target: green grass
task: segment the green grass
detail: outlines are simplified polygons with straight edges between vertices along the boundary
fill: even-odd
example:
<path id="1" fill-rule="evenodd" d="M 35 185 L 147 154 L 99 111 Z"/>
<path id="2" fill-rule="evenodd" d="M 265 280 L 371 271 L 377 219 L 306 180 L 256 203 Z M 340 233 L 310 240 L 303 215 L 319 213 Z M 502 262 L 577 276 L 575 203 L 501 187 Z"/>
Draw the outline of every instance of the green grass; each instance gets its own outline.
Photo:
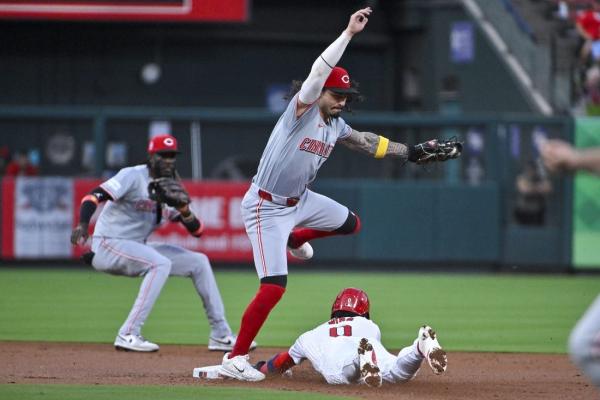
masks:
<path id="1" fill-rule="evenodd" d="M 235 400 L 241 399 L 248 400 L 266 400 L 273 399 L 278 400 L 282 398 L 294 400 L 336 400 L 349 399 L 348 397 L 328 396 L 327 395 L 288 391 L 283 392 L 272 390 L 245 388 L 193 386 L 126 386 L 102 385 L 0 385 L 0 399 L 37 400 L 112 400 L 116 399 L 125 400 L 200 400 L 204 399 Z"/>
<path id="2" fill-rule="evenodd" d="M 575 277 L 571 276 L 492 275 L 371 273 L 301 273 L 292 271 L 286 294 L 261 331 L 257 339 L 262 346 L 290 346 L 300 333 L 315 326 L 328 318 L 331 302 L 340 289 L 347 286 L 356 286 L 365 289 L 371 297 L 372 317 L 381 327 L 384 344 L 391 349 L 398 349 L 412 342 L 420 324 L 428 323 L 438 330 L 442 344 L 449 350 L 565 353 L 568 334 L 577 319 L 598 293 L 600 276 Z M 0 272 L 0 340 L 66 341 L 111 343 L 129 310 L 142 280 L 112 276 L 89 270 L 11 269 L 3 268 Z M 206 344 L 209 330 L 201 303 L 189 279 L 170 278 L 144 328 L 144 335 L 159 343 Z M 255 272 L 218 272 L 216 276 L 225 302 L 229 323 L 237 330 L 242 313 L 257 288 Z"/>

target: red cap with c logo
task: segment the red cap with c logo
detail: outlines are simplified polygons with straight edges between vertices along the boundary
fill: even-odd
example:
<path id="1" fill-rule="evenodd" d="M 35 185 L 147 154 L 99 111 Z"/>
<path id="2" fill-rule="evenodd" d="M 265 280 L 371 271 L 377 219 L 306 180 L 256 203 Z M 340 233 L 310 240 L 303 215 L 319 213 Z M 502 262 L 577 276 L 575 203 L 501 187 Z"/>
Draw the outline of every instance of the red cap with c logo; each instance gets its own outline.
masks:
<path id="1" fill-rule="evenodd" d="M 148 148 L 148 153 L 151 155 L 157 153 L 168 152 L 172 152 L 179 153 L 178 148 L 177 141 L 175 137 L 171 135 L 159 135 L 154 137 L 149 141 Z"/>
<path id="2" fill-rule="evenodd" d="M 352 87 L 350 78 L 348 72 L 344 68 L 336 66 L 332 70 L 326 81 L 325 80 L 324 88 L 340 94 L 357 94 L 358 90 Z"/>

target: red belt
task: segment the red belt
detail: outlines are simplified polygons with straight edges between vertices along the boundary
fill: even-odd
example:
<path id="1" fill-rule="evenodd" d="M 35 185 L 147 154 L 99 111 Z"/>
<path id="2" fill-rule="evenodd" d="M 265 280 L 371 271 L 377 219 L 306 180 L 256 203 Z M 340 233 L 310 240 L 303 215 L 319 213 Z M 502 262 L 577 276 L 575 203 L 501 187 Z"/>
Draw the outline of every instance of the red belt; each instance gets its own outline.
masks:
<path id="1" fill-rule="evenodd" d="M 290 207 L 295 206 L 299 202 L 300 198 L 296 197 L 287 197 L 275 196 L 275 200 L 272 194 L 261 189 L 259 189 L 258 192 L 259 197 L 276 204 L 284 205 Z"/>

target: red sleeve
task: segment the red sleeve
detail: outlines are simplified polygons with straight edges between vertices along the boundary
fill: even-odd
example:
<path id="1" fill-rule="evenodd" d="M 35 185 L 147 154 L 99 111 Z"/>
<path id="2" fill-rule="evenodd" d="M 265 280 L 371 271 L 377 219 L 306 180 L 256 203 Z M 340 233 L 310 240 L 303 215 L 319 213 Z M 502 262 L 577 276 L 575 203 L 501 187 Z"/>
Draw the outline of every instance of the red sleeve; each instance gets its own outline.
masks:
<path id="1" fill-rule="evenodd" d="M 576 19 L 576 23 L 581 26 L 583 30 L 590 35 L 593 39 L 597 39 L 600 35 L 600 21 L 593 12 L 586 11 L 577 15 Z"/>
<path id="2" fill-rule="evenodd" d="M 17 176 L 19 172 L 19 168 L 17 164 L 12 162 L 10 162 L 6 167 L 5 171 L 5 175 L 10 176 Z"/>
<path id="3" fill-rule="evenodd" d="M 287 351 L 277 354 L 266 363 L 261 370 L 266 366 L 266 372 L 271 373 L 277 372 L 282 373 L 296 365 L 295 363 Z"/>
<path id="4" fill-rule="evenodd" d="M 36 176 L 40 173 L 39 172 L 38 168 L 32 165 L 27 165 L 25 174 L 28 176 Z"/>
<path id="5" fill-rule="evenodd" d="M 581 13 L 577 13 L 575 19 L 575 23 L 580 25 L 584 26 L 584 21 L 587 15 L 587 13 L 583 12 Z"/>

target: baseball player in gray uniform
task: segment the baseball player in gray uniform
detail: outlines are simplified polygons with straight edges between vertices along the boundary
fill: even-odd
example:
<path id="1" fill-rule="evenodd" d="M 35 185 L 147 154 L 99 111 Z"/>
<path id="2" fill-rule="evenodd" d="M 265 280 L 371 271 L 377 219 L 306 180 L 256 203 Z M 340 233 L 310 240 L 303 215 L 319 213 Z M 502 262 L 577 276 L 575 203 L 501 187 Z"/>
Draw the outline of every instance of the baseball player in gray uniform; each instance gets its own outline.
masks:
<path id="1" fill-rule="evenodd" d="M 440 143 L 435 140 L 414 146 L 396 143 L 374 133 L 355 131 L 339 116 L 348 103 L 359 96 L 356 86 L 345 69 L 336 66 L 352 37 L 364 29 L 372 10 L 368 7 L 353 13 L 346 29 L 314 62 L 310 73 L 304 82 L 292 88 L 298 92 L 293 94 L 287 108 L 274 127 L 259 164 L 258 171 L 241 205 L 246 230 L 252 245 L 255 265 L 260 281 L 258 292 L 244 312 L 237 341 L 232 351 L 223 357 L 221 374 L 241 380 L 256 381 L 264 379 L 264 374 L 252 367 L 248 360 L 248 349 L 272 309 L 284 294 L 287 281 L 287 248 L 293 256 L 303 259 L 311 259 L 313 252 L 308 240 L 334 235 L 355 234 L 360 228 L 360 220 L 356 214 L 334 200 L 309 190 L 307 186 L 315 179 L 317 172 L 330 155 L 337 142 L 378 158 L 389 156 L 414 162 L 441 161 L 459 156 L 461 147 L 456 143 Z"/>
<path id="2" fill-rule="evenodd" d="M 93 252 L 88 254 L 88 260 L 96 270 L 113 274 L 134 277 L 143 276 L 142 284 L 132 309 L 120 329 L 114 343 L 115 347 L 120 350 L 147 352 L 157 351 L 160 346 L 145 339 L 141 333 L 142 327 L 169 276 L 185 276 L 191 278 L 204 306 L 211 328 L 208 346 L 210 350 L 228 351 L 232 349 L 236 339 L 226 319 L 223 304 L 209 260 L 204 254 L 193 252 L 175 245 L 146 242 L 150 234 L 164 221 L 181 222 L 194 237 L 200 237 L 203 230 L 202 224 L 189 209 L 189 197 L 182 186 L 178 186 L 184 199 L 177 209 L 150 198 L 149 189 L 157 178 L 171 179 L 176 176 L 175 162 L 178 151 L 176 138 L 169 135 L 159 135 L 150 140 L 148 150 L 149 158 L 147 164 L 124 168 L 113 177 L 94 189 L 82 199 L 79 223 L 72 232 L 71 239 L 72 244 L 84 243 L 88 238 L 89 221 L 100 203 L 107 202 L 99 215 L 93 234 L 91 248 Z"/>
<path id="3" fill-rule="evenodd" d="M 568 346 L 571 359 L 591 380 L 600 389 L 600 295 L 598 295 L 577 323 L 570 334 Z M 573 172 L 581 170 L 600 175 L 600 147 L 585 149 L 576 149 L 569 143 L 559 140 L 550 140 L 541 146 L 541 154 L 544 164 L 550 172 Z"/>
<path id="4" fill-rule="evenodd" d="M 301 335 L 289 349 L 274 356 L 268 362 L 262 361 L 256 364 L 256 368 L 266 374 L 284 373 L 305 360 L 309 360 L 313 367 L 331 384 L 348 384 L 355 383 L 378 387 L 385 381 L 391 383 L 405 382 L 415 377 L 425 359 L 436 376 L 447 370 L 447 353 L 442 349 L 435 332 L 431 327 L 425 325 L 420 328 L 417 337 L 410 346 L 403 348 L 398 355 L 390 354 L 381 343 L 381 334 L 379 326 L 370 319 L 370 303 L 367 295 L 363 290 L 356 288 L 345 288 L 337 296 L 332 305 L 330 319 L 317 327 Z"/>

